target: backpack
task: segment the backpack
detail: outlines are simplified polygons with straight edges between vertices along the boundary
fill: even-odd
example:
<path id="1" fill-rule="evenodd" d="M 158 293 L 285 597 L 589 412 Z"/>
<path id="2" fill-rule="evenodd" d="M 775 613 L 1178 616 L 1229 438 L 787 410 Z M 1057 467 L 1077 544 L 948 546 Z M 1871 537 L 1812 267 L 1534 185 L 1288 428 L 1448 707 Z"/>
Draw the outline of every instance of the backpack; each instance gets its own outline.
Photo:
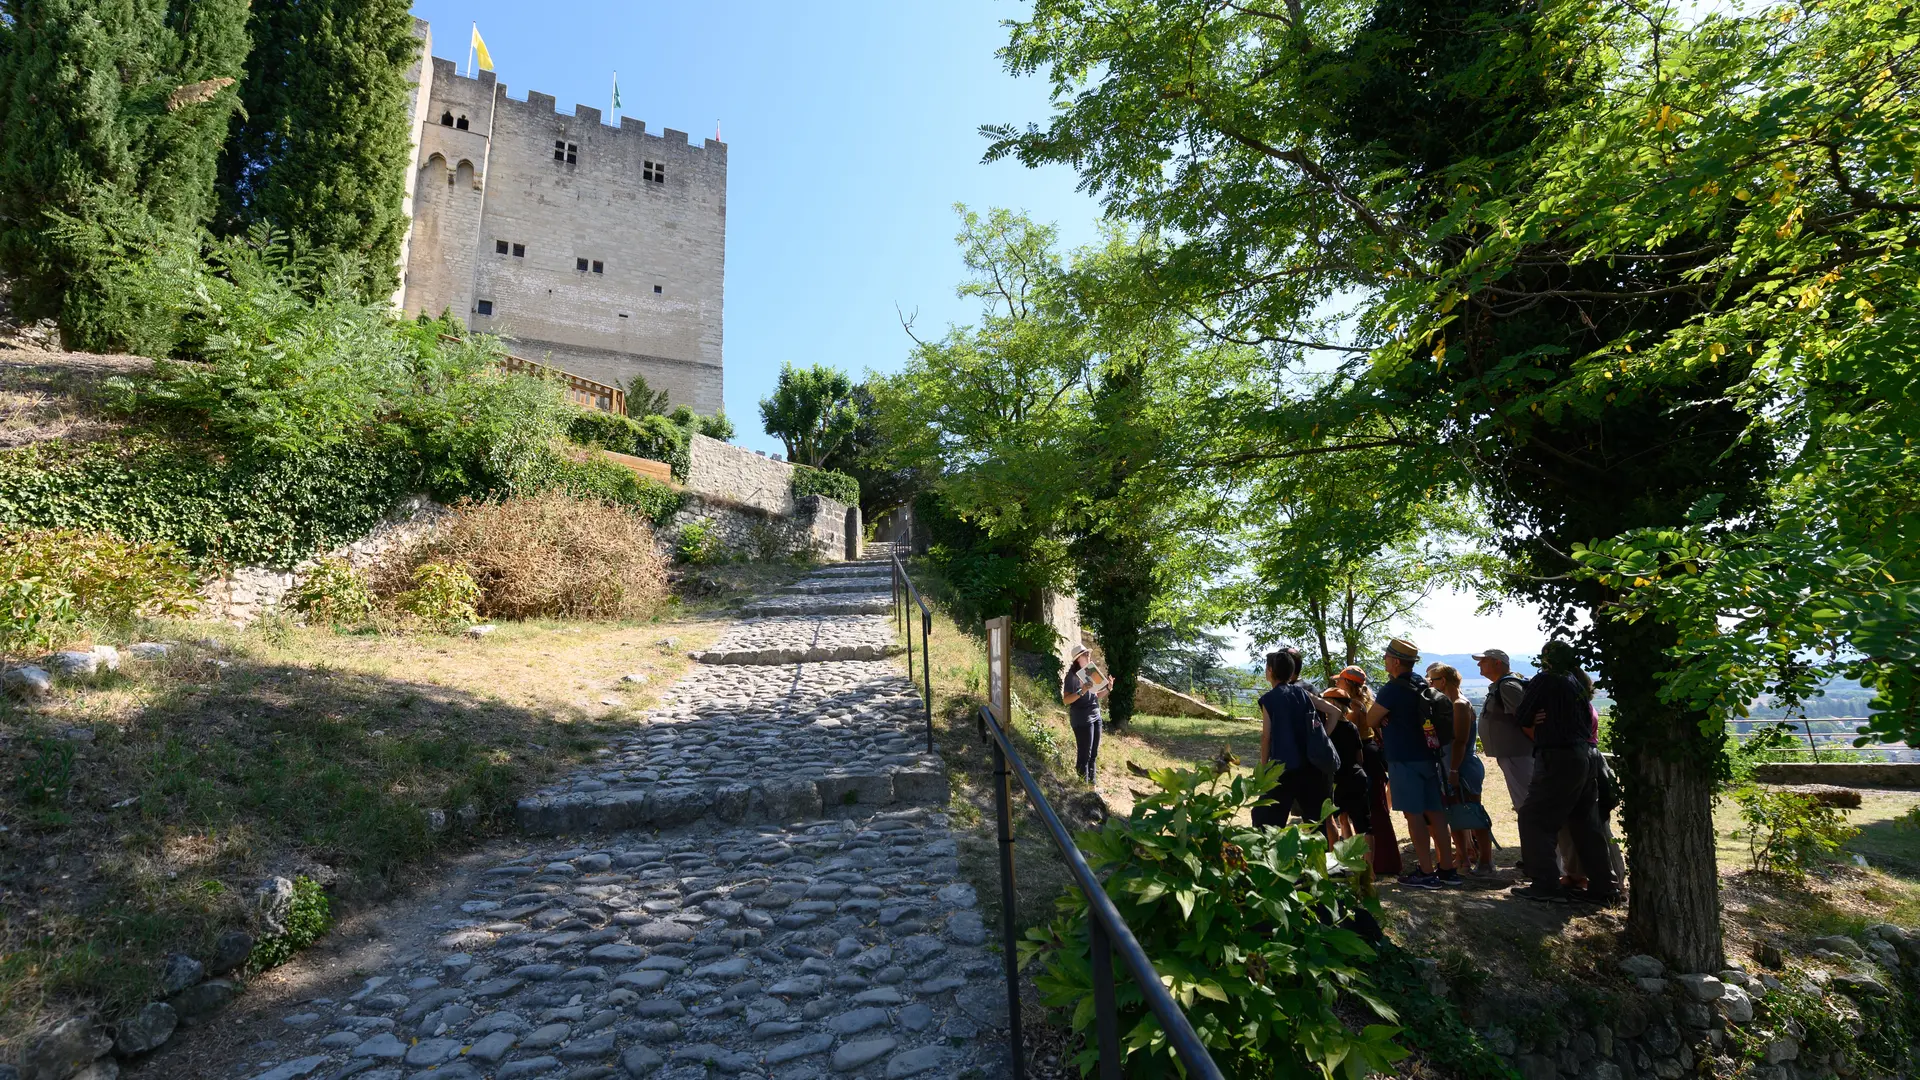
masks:
<path id="1" fill-rule="evenodd" d="M 1501 687 L 1509 682 L 1521 687 L 1524 695 L 1525 681 L 1510 671 L 1495 680 L 1489 687 L 1486 701 L 1490 704 L 1498 703 L 1503 711 L 1505 711 L 1504 699 L 1500 696 Z M 1486 710 L 1483 706 L 1483 715 Z"/>
<path id="2" fill-rule="evenodd" d="M 1426 735 L 1429 752 L 1437 754 L 1440 747 L 1449 744 L 1453 737 L 1454 701 L 1443 693 L 1434 688 L 1417 674 L 1410 674 L 1406 677 L 1422 708 L 1423 725 L 1433 729 Z"/>

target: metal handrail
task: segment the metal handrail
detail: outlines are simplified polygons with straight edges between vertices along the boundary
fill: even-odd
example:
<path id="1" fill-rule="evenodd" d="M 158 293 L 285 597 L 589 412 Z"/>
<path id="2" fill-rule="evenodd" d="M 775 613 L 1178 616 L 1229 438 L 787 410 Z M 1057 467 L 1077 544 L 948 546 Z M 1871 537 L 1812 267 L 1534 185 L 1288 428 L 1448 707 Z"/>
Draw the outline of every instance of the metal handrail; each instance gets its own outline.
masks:
<path id="1" fill-rule="evenodd" d="M 929 754 L 935 753 L 930 668 L 930 640 L 932 617 L 931 608 L 912 582 L 900 557 L 897 542 L 890 557 L 893 587 L 893 603 L 897 621 L 905 635 L 909 683 L 915 679 L 911 613 L 912 605 L 917 603 L 921 613 L 922 635 L 921 640 L 922 656 L 921 671 L 926 724 L 926 747 Z"/>
<path id="2" fill-rule="evenodd" d="M 1088 904 L 1088 924 L 1101 1080 L 1119 1080 L 1122 1071 L 1111 954 L 1117 952 L 1190 1076 L 1208 1080 L 1225 1080 L 1200 1038 L 1163 983 L 1160 976 L 1015 749 L 991 705 L 981 705 L 978 715 L 981 736 L 992 746 L 995 774 L 995 796 L 1001 854 L 1003 948 L 1009 1001 L 1009 1023 L 1016 1080 L 1025 1080 L 1025 1065 L 1019 997 L 1010 783 L 1009 775 L 1017 777 Z"/>

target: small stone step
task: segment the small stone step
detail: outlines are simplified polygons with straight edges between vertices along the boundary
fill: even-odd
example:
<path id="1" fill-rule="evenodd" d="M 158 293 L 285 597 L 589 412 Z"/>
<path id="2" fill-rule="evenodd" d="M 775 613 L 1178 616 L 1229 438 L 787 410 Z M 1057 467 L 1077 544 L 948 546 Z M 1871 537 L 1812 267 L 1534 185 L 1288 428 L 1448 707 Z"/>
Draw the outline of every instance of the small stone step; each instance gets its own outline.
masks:
<path id="1" fill-rule="evenodd" d="M 779 665 L 841 661 L 865 661 L 880 660 L 903 653 L 904 647 L 896 645 L 856 644 L 850 645 L 722 650 L 710 650 L 689 654 L 698 663 L 726 665 Z"/>
<path id="2" fill-rule="evenodd" d="M 891 565 L 888 561 L 878 563 L 845 563 L 820 568 L 812 572 L 811 577 L 819 578 L 868 577 L 889 578 L 892 573 Z"/>
<path id="3" fill-rule="evenodd" d="M 524 797 L 516 806 L 516 820 L 522 832 L 545 835 L 683 825 L 706 819 L 727 823 L 782 823 L 810 819 L 854 806 L 869 811 L 878 806 L 903 805 L 945 806 L 950 796 L 946 774 L 936 766 L 873 773 L 857 772 L 836 773 L 819 777 L 703 785 L 654 784 L 587 792 L 572 792 Z"/>
<path id="4" fill-rule="evenodd" d="M 884 576 L 870 579 L 844 576 L 832 579 L 810 579 L 782 587 L 778 593 L 782 595 L 810 595 L 861 593 L 891 596 L 891 579 Z"/>
<path id="5" fill-rule="evenodd" d="M 761 598 L 748 604 L 740 610 L 743 617 L 818 615 L 857 615 L 886 614 L 894 609 L 891 595 L 883 593 L 870 596 L 856 596 L 840 598 L 829 595 L 820 597 L 799 595 Z"/>

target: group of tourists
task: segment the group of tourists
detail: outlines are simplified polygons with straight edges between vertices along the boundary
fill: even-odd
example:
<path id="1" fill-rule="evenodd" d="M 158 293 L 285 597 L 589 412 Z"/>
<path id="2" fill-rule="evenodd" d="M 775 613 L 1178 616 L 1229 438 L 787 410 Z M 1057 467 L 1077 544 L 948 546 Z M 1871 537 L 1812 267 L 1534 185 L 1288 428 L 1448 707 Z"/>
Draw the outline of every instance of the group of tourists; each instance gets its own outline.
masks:
<path id="1" fill-rule="evenodd" d="M 1267 692 L 1259 701 L 1262 722 L 1261 763 L 1278 762 L 1285 766 L 1268 804 L 1255 808 L 1254 824 L 1280 827 L 1294 817 L 1320 825 L 1331 839 L 1366 836 L 1372 871 L 1410 888 L 1438 889 L 1496 877 L 1492 821 L 1480 799 L 1487 773 L 1484 757 L 1494 758 L 1518 812 L 1523 883 L 1514 894 L 1548 902 L 1616 903 L 1617 855 L 1607 824 L 1614 787 L 1600 751 L 1592 685 L 1566 642 L 1551 641 L 1541 653 L 1539 673 L 1524 682 L 1511 671 L 1509 654 L 1496 648 L 1472 655 L 1490 688 L 1480 711 L 1464 698 L 1460 671 L 1443 663 L 1419 667 L 1420 654 L 1413 642 L 1390 639 L 1381 658 L 1388 679 L 1375 688 L 1361 667 L 1347 666 L 1325 687 L 1317 690 L 1302 681 L 1299 651 L 1286 648 L 1266 656 Z M 1413 848 L 1414 866 L 1404 867 L 1392 814 L 1402 814 Z"/>
<path id="2" fill-rule="evenodd" d="M 1441 662 L 1419 669 L 1420 650 L 1408 640 L 1393 638 L 1380 657 L 1388 679 L 1375 688 L 1362 668 L 1348 665 L 1320 690 L 1302 681 L 1301 653 L 1289 647 L 1266 655 L 1267 692 L 1258 700 L 1262 723 L 1260 765 L 1278 762 L 1285 766 L 1267 801 L 1253 810 L 1254 825 L 1284 827 L 1293 817 L 1320 826 L 1331 840 L 1365 836 L 1373 873 L 1410 888 L 1439 889 L 1497 877 L 1492 822 L 1482 802 L 1487 757 L 1494 759 L 1518 814 L 1523 882 L 1512 891 L 1531 900 L 1612 905 L 1624 870 L 1608 825 L 1616 788 L 1600 750 L 1592 681 L 1579 668 L 1571 646 L 1556 639 L 1542 649 L 1538 673 L 1525 681 L 1512 672 L 1509 654 L 1497 648 L 1471 655 L 1490 688 L 1479 711 L 1463 696 L 1461 672 Z M 1075 774 L 1093 785 L 1101 734 L 1100 700 L 1108 688 L 1084 644 L 1074 651 L 1062 684 L 1076 746 Z M 1414 866 L 1405 867 L 1392 816 L 1402 814 L 1413 848 Z"/>

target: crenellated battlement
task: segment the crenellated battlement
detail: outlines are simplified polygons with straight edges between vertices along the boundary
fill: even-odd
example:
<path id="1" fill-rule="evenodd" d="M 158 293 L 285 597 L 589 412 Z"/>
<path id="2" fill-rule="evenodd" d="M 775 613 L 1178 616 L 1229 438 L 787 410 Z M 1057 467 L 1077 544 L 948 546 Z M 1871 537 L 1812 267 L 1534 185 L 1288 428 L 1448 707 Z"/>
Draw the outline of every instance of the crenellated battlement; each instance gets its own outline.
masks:
<path id="1" fill-rule="evenodd" d="M 669 148 L 725 155 L 728 144 L 712 139 L 694 142 L 686 132 L 668 127 L 659 133 L 648 132 L 646 121 L 621 115 L 617 124 L 607 123 L 602 109 L 584 104 L 575 104 L 571 114 L 561 112 L 555 96 L 537 91 L 529 91 L 523 99 L 513 98 L 506 83 L 498 82 L 494 72 L 483 71 L 472 77 L 460 74 L 455 62 L 435 56 L 434 96 L 481 106 L 484 102 L 502 111 L 514 110 L 523 121 L 552 120 L 562 129 L 629 140 L 650 150 Z M 429 124 L 438 122 L 438 115 L 422 117 Z"/>

